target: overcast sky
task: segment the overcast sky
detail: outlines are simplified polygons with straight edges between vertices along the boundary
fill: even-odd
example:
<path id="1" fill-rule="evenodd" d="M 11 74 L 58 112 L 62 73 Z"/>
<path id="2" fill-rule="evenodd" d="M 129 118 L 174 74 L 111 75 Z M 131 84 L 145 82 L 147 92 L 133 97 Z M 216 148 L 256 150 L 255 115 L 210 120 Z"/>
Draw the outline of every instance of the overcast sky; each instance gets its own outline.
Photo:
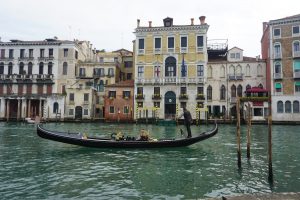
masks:
<path id="1" fill-rule="evenodd" d="M 186 25 L 190 24 L 190 18 L 195 18 L 195 24 L 199 22 L 199 16 L 206 15 L 206 21 L 210 26 L 208 32 L 208 39 L 228 39 L 229 48 L 236 46 L 244 50 L 244 55 L 253 57 L 260 54 L 260 41 L 262 33 L 262 22 L 293 15 L 300 14 L 299 0 L 272 1 L 260 0 L 242 1 L 244 0 L 211 0 L 207 1 L 199 0 L 104 0 L 85 0 L 81 1 L 69 0 L 0 0 L 0 36 L 2 41 L 9 41 L 10 39 L 31 40 L 42 40 L 56 36 L 60 39 L 65 39 L 72 40 L 76 38 L 80 40 L 89 40 L 98 49 L 105 49 L 109 51 L 125 48 L 132 51 L 132 41 L 135 38 L 133 33 L 136 26 L 136 20 L 141 19 L 141 26 L 148 26 L 148 21 L 152 21 L 152 26 L 163 26 L 163 18 L 168 16 L 173 18 L 175 25 Z"/>

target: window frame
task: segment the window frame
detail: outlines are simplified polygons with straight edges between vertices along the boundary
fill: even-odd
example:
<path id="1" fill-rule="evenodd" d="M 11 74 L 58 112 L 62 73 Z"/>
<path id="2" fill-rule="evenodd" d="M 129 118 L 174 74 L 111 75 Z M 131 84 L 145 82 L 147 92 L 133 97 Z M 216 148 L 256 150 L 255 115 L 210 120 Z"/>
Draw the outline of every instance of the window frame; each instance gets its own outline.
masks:
<path id="1" fill-rule="evenodd" d="M 273 31 L 273 37 L 276 38 L 280 38 L 281 36 L 281 28 L 274 28 Z M 279 34 L 278 35 L 274 33 L 277 31 L 279 31 Z"/>

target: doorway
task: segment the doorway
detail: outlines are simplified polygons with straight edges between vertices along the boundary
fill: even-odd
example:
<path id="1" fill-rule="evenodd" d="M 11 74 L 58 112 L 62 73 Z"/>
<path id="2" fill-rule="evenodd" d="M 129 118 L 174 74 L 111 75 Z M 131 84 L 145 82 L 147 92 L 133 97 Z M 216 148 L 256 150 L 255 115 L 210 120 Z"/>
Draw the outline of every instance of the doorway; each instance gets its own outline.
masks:
<path id="1" fill-rule="evenodd" d="M 176 94 L 174 92 L 170 91 L 168 91 L 165 95 L 165 119 L 175 119 L 176 111 Z"/>

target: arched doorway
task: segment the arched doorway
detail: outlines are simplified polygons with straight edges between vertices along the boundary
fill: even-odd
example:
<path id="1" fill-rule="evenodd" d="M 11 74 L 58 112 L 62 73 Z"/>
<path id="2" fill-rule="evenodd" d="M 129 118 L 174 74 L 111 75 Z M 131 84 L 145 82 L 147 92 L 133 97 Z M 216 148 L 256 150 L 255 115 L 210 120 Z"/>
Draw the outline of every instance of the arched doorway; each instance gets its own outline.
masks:
<path id="1" fill-rule="evenodd" d="M 82 107 L 80 106 L 76 106 L 75 109 L 75 119 L 82 119 Z"/>
<path id="2" fill-rule="evenodd" d="M 176 94 L 174 92 L 170 91 L 168 91 L 165 95 L 165 119 L 174 119 L 176 114 Z"/>

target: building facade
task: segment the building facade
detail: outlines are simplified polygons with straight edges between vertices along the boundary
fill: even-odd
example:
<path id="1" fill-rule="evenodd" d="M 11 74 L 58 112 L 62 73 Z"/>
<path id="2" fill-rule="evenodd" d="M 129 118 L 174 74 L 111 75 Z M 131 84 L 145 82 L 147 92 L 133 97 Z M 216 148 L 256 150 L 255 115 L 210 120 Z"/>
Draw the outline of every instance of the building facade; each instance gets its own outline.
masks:
<path id="1" fill-rule="evenodd" d="M 271 92 L 272 98 L 272 115 L 274 121 L 300 121 L 299 103 L 300 99 L 300 26 L 300 15 L 293 16 L 287 17 L 281 19 L 273 20 L 263 23 L 263 35 L 261 40 L 262 50 L 262 58 L 267 60 L 267 71 L 268 75 L 267 80 L 267 84 L 268 88 Z"/>
<path id="2" fill-rule="evenodd" d="M 137 21 L 137 27 L 135 31 L 136 38 L 134 44 L 135 86 L 135 99 L 134 103 L 135 111 L 135 119 L 140 118 L 147 118 L 174 119 L 185 105 L 191 112 L 194 119 L 196 116 L 196 107 L 205 107 L 205 96 L 206 89 L 204 84 L 206 75 L 207 55 L 206 47 L 207 33 L 209 27 L 205 22 L 205 16 L 201 16 L 199 24 L 194 24 L 194 18 L 189 25 L 173 25 L 173 18 L 164 18 L 164 26 L 152 26 L 151 20 L 148 26 L 144 27 L 140 26 L 140 20 Z"/>
<path id="3" fill-rule="evenodd" d="M 237 47 L 229 49 L 225 54 L 218 56 L 209 56 L 207 71 L 207 104 L 209 116 L 230 118 L 232 116 L 236 116 L 236 102 L 239 97 L 244 97 L 246 89 L 257 88 L 266 89 L 266 65 L 264 61 L 258 58 L 252 58 L 243 56 L 243 50 Z M 267 102 L 249 102 L 253 112 L 252 120 L 264 120 L 267 115 L 267 110 L 268 106 Z"/>

